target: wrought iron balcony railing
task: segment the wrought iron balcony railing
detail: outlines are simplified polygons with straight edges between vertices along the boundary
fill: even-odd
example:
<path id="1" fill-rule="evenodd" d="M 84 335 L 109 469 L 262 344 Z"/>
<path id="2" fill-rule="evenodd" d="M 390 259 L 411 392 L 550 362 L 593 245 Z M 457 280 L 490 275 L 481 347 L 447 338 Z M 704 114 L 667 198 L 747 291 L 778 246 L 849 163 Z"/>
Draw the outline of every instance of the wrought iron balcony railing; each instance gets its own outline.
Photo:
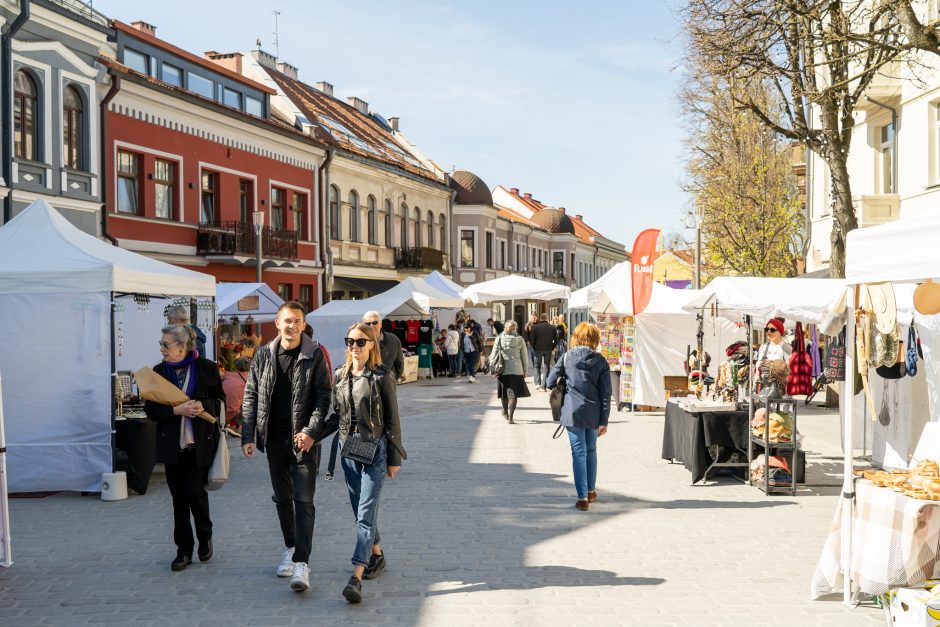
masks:
<path id="1" fill-rule="evenodd" d="M 256 238 L 253 224 L 244 222 L 230 221 L 217 224 L 200 224 L 197 231 L 197 255 L 255 255 L 255 246 Z M 265 226 L 262 232 L 262 257 L 292 260 L 298 259 L 298 239 L 296 231 L 279 229 Z"/>
<path id="2" fill-rule="evenodd" d="M 423 247 L 413 247 L 411 248 L 395 248 L 395 264 L 397 268 L 410 269 L 420 269 L 439 270 L 443 269 L 444 263 L 444 254 L 439 250 L 433 248 Z"/>

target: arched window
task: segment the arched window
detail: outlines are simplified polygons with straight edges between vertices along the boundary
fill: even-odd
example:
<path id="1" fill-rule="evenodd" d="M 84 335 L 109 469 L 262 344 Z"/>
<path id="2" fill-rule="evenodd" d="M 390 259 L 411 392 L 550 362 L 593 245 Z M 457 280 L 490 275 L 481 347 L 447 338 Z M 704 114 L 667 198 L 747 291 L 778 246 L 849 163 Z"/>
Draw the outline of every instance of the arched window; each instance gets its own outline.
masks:
<path id="1" fill-rule="evenodd" d="M 421 211 L 417 206 L 414 211 L 414 244 L 412 244 L 416 247 L 422 247 L 421 226 Z"/>
<path id="2" fill-rule="evenodd" d="M 447 254 L 447 239 L 446 222 L 446 218 L 445 214 L 441 213 L 439 217 L 439 228 L 440 232 L 439 245 L 440 249 L 443 253 Z"/>
<path id="3" fill-rule="evenodd" d="M 63 97 L 63 123 L 65 162 L 67 167 L 77 170 L 83 169 L 83 126 L 84 122 L 83 113 L 83 102 L 78 89 L 70 84 L 65 90 Z"/>
<path id="4" fill-rule="evenodd" d="M 38 123 L 37 116 L 39 112 L 38 103 L 38 91 L 35 81 L 29 73 L 23 70 L 16 71 L 14 86 L 14 153 L 17 158 L 33 160 L 38 160 L 38 139 L 37 135 Z"/>
<path id="5" fill-rule="evenodd" d="M 432 211 L 428 211 L 427 216 L 427 247 L 433 247 L 434 232 L 433 228 L 434 224 L 434 216 Z"/>
<path id="6" fill-rule="evenodd" d="M 367 200 L 368 216 L 368 243 L 372 245 L 377 245 L 377 215 L 376 200 L 374 196 L 370 195 Z"/>
<path id="7" fill-rule="evenodd" d="M 391 200 L 387 199 L 384 202 L 385 213 L 384 220 L 385 229 L 384 238 L 384 245 L 387 247 L 393 247 L 393 213 Z"/>
<path id="8" fill-rule="evenodd" d="M 339 207 L 339 198 L 340 194 L 339 190 L 335 185 L 331 185 L 329 192 L 329 203 L 330 231 L 330 239 L 339 241 L 341 232 L 341 213 Z"/>
<path id="9" fill-rule="evenodd" d="M 399 246 L 406 249 L 408 245 L 407 228 L 408 206 L 403 202 L 400 207 L 400 235 Z"/>
<path id="10" fill-rule="evenodd" d="M 349 240 L 355 242 L 360 241 L 359 234 L 359 213 L 360 209 L 359 204 L 359 196 L 355 190 L 351 190 L 348 197 L 349 209 Z"/>

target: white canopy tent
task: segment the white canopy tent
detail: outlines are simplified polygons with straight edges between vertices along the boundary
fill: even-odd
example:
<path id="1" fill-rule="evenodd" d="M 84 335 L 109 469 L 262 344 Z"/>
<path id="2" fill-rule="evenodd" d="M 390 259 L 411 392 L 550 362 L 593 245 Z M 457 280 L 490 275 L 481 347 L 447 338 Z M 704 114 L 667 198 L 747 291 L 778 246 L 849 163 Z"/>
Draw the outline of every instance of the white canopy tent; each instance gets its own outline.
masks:
<path id="1" fill-rule="evenodd" d="M 77 229 L 41 198 L 0 229 L 0 327 L 5 330 L 5 350 L 0 353 L 0 367 L 5 385 L 4 405 L 7 433 L 9 487 L 12 492 L 58 490 L 99 491 L 102 473 L 112 471 L 112 375 L 115 369 L 115 333 L 112 303 L 117 293 L 172 296 L 215 296 L 215 277 L 172 266 L 110 245 Z"/>
<path id="2" fill-rule="evenodd" d="M 463 287 L 450 279 L 436 270 L 434 270 L 422 278 L 427 284 L 436 289 L 451 296 L 462 297 Z"/>
<path id="3" fill-rule="evenodd" d="M 850 288 L 846 300 L 846 312 L 854 312 L 858 301 L 857 287 L 862 284 L 890 281 L 895 285 L 899 309 L 899 318 L 903 325 L 904 310 L 907 306 L 910 290 L 899 285 L 916 283 L 940 277 L 940 250 L 935 239 L 940 230 L 940 214 L 931 212 L 926 215 L 853 231 L 848 234 L 846 246 L 846 281 Z M 940 403 L 940 316 L 924 316 L 914 311 L 912 318 L 919 331 L 924 358 L 921 364 L 926 381 L 929 410 L 932 422 L 936 422 Z M 854 490 L 853 464 L 854 450 L 852 446 L 844 446 L 844 474 L 842 494 L 848 501 L 843 508 L 841 531 L 841 542 L 844 594 L 844 603 L 852 605 L 850 570 L 853 538 L 852 521 Z M 842 402 L 844 442 L 853 443 L 854 418 L 857 403 Z M 846 359 L 846 373 L 853 373 L 856 369 L 854 352 L 849 350 Z M 855 344 L 855 326 L 850 320 L 847 329 L 847 347 Z M 846 384 L 843 383 L 841 398 L 848 399 Z"/>
<path id="4" fill-rule="evenodd" d="M 216 298 L 217 314 L 220 321 L 227 321 L 237 317 L 240 323 L 244 323 L 250 315 L 255 323 L 273 322 L 276 318 L 277 310 L 285 301 L 265 283 L 220 283 L 216 286 L 217 292 Z M 239 301 L 253 296 L 258 296 L 258 307 L 246 308 L 247 303 Z"/>
<path id="5" fill-rule="evenodd" d="M 566 300 L 570 297 L 571 291 L 567 286 L 518 275 L 511 274 L 506 276 L 468 286 L 463 291 L 463 297 L 475 303 L 483 304 L 498 301 L 529 300 L 553 300 L 557 299 Z"/>

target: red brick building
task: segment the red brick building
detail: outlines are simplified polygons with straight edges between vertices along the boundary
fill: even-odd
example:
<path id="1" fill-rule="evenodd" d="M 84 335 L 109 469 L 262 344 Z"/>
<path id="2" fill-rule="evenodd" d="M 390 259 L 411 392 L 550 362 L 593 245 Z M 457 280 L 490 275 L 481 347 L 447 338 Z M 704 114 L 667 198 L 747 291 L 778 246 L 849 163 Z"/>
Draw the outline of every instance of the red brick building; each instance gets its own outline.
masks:
<path id="1" fill-rule="evenodd" d="M 106 100 L 104 127 L 106 217 L 104 224 L 105 234 L 124 248 L 215 276 L 219 282 L 253 282 L 256 274 L 255 233 L 251 222 L 255 211 L 263 211 L 265 228 L 262 239 L 263 279 L 284 298 L 299 300 L 313 309 L 323 301 L 324 237 L 321 209 L 322 168 L 327 154 L 324 146 L 313 137 L 269 116 L 272 89 L 218 64 L 185 51 L 157 38 L 153 27 L 138 21 L 132 26 L 117 22 L 117 60 L 106 60 L 113 87 Z"/>

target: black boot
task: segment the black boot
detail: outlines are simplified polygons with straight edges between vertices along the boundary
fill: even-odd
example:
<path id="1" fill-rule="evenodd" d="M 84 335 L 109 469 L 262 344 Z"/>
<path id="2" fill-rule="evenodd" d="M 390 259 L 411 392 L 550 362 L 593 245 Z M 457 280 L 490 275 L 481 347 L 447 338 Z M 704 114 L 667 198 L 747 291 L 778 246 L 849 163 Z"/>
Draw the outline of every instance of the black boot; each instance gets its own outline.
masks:
<path id="1" fill-rule="evenodd" d="M 213 555 L 213 547 L 211 538 L 204 542 L 200 542 L 198 547 L 197 552 L 198 557 L 201 562 L 206 562 L 210 560 Z"/>
<path id="2" fill-rule="evenodd" d="M 361 590 L 362 590 L 360 579 L 355 576 L 351 576 L 343 591 L 344 598 L 350 603 L 356 604 L 361 602 L 362 598 Z"/>
<path id="3" fill-rule="evenodd" d="M 192 563 L 192 555 L 184 553 L 183 551 L 178 551 L 175 559 L 171 563 L 171 571 L 178 572 L 183 570 Z"/>

